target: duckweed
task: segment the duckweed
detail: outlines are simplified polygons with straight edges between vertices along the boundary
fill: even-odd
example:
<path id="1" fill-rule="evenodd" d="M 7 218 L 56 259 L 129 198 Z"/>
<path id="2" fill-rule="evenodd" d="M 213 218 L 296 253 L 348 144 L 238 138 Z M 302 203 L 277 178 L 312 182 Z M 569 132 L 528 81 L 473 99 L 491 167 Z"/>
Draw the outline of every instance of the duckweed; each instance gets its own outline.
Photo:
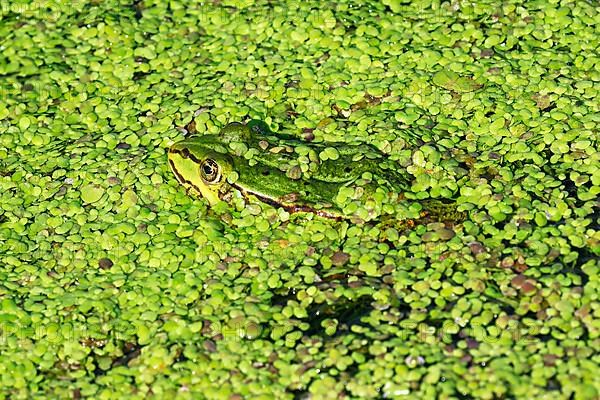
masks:
<path id="1" fill-rule="evenodd" d="M 598 340 L 600 151 L 598 141 L 597 11 L 591 2 L 504 2 L 444 3 L 396 1 L 328 4 L 232 0 L 202 3 L 184 1 L 127 3 L 111 1 L 0 3 L 0 185 L 0 397 L 5 398 L 271 398 L 533 398 L 596 399 L 600 394 Z M 168 171 L 165 150 L 186 134 L 217 133 L 226 122 L 263 119 L 271 128 L 313 141 L 367 142 L 384 151 L 395 168 L 405 168 L 414 178 L 410 193 L 378 193 L 361 205 L 353 189 L 339 191 L 337 199 L 355 219 L 341 222 L 295 215 L 268 205 L 246 204 L 241 196 L 208 208 L 204 201 L 187 196 Z M 433 222 L 414 224 L 428 198 L 452 198 L 465 217 L 461 223 Z M 332 146 L 317 154 L 299 146 L 300 163 L 290 178 L 310 173 L 311 164 L 340 157 Z M 401 216 L 401 226 L 372 215 Z M 251 156 L 243 146 L 235 151 Z"/>

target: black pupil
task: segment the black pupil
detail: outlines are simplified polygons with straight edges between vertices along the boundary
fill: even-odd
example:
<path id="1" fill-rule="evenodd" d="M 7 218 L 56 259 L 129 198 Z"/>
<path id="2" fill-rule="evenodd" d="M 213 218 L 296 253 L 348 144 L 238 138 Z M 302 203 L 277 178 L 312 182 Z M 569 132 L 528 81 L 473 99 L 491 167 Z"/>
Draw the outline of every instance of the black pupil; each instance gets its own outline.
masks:
<path id="1" fill-rule="evenodd" d="M 218 165 L 214 160 L 210 159 L 206 159 L 204 163 L 202 164 L 201 169 L 203 177 L 207 182 L 214 183 L 219 179 L 218 174 Z"/>

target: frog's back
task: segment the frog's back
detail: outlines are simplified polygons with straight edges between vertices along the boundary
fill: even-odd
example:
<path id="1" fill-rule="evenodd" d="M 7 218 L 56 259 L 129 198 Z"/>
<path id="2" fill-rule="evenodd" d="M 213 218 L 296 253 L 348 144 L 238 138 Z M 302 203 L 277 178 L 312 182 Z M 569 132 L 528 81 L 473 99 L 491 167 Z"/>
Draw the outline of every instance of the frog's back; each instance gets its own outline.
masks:
<path id="1" fill-rule="evenodd" d="M 328 183 L 351 183 L 362 177 L 364 173 L 371 173 L 375 178 L 385 182 L 396 190 L 406 190 L 409 186 L 409 179 L 394 170 L 394 166 L 388 161 L 386 156 L 374 147 L 368 144 L 351 145 L 343 143 L 313 143 L 304 141 L 292 135 L 280 133 L 273 133 L 263 121 L 251 120 L 245 126 L 251 138 L 249 141 L 250 147 L 258 151 L 261 162 L 275 168 L 285 171 L 295 165 L 299 164 L 300 153 L 298 149 L 304 149 L 302 153 L 310 160 L 310 165 L 305 177 Z M 329 148 L 333 150 L 334 157 L 325 160 L 321 159 L 321 153 Z"/>
<path id="2" fill-rule="evenodd" d="M 360 145 L 358 146 L 347 146 L 337 159 L 333 160 L 326 160 L 319 163 L 317 170 L 312 173 L 312 178 L 327 181 L 348 182 L 352 182 L 362 177 L 367 177 L 370 175 L 372 180 L 381 182 L 397 190 L 406 190 L 410 185 L 410 181 L 407 176 L 402 175 L 393 169 L 394 165 L 382 154 L 373 153 L 375 149 L 366 145 Z M 352 152 L 348 147 L 355 147 Z"/>

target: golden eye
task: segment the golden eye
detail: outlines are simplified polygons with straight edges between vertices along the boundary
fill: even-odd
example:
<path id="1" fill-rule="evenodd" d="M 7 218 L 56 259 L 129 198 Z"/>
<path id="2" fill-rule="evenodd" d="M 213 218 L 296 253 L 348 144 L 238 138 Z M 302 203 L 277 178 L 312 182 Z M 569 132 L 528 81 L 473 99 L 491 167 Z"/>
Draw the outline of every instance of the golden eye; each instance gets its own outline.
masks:
<path id="1" fill-rule="evenodd" d="M 221 178 L 221 174 L 220 169 L 218 164 L 215 160 L 211 159 L 207 159 L 200 165 L 200 171 L 201 177 L 205 183 L 210 184 L 214 184 L 218 182 Z"/>

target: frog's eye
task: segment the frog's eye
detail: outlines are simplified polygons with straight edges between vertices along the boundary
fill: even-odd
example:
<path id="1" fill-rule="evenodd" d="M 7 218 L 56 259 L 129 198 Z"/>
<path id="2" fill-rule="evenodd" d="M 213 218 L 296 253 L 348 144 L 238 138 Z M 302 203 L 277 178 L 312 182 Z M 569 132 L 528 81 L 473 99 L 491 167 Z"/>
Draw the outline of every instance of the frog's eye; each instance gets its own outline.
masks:
<path id="1" fill-rule="evenodd" d="M 210 184 L 214 184 L 218 182 L 221 178 L 221 172 L 218 164 L 215 160 L 211 159 L 207 159 L 200 165 L 200 171 L 201 177 L 205 183 Z"/>

